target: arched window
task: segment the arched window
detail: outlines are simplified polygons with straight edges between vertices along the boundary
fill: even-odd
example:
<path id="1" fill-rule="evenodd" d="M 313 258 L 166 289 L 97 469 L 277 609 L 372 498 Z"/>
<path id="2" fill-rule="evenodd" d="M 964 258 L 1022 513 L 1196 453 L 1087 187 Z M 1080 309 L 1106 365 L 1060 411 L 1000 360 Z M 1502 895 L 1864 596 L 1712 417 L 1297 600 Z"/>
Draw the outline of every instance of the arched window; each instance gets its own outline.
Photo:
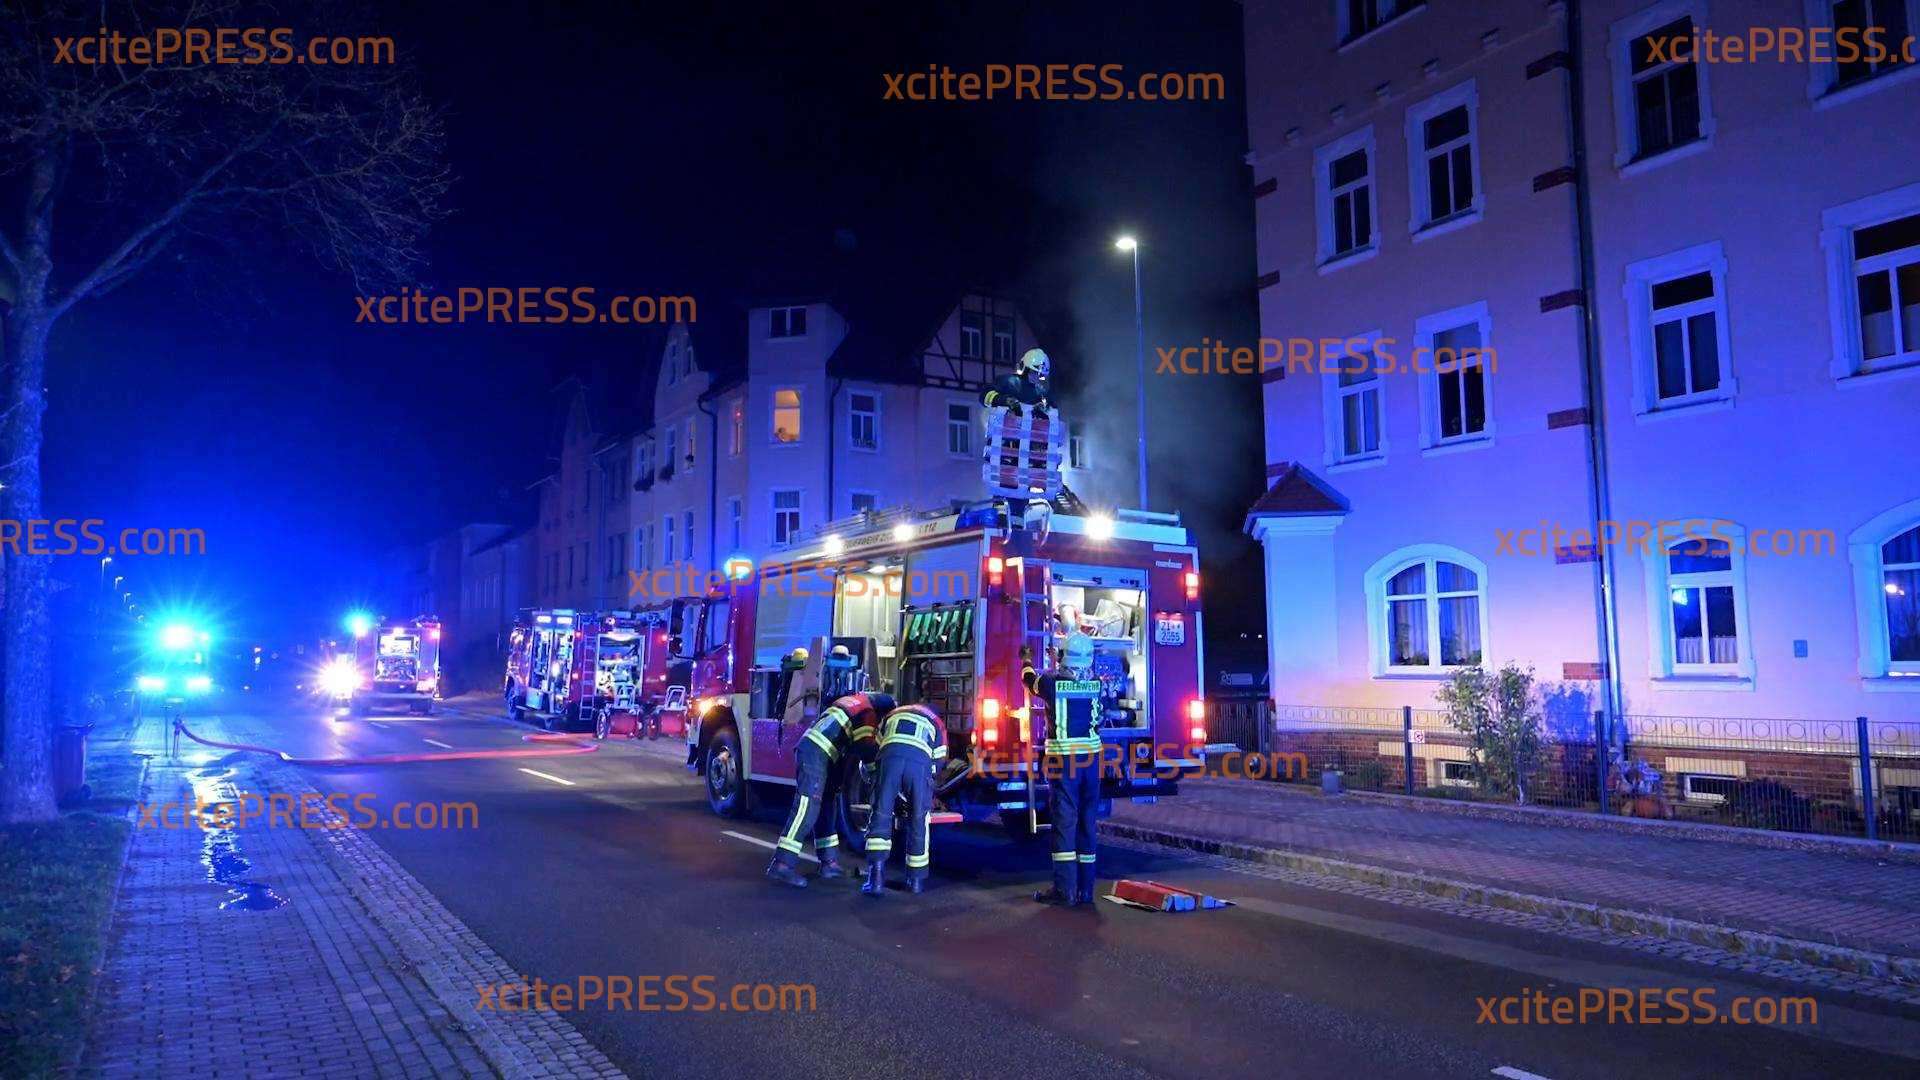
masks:
<path id="1" fill-rule="evenodd" d="M 1881 547 L 1881 588 L 1891 670 L 1920 673 L 1920 524 L 1883 543 Z"/>
<path id="2" fill-rule="evenodd" d="M 1440 674 L 1455 668 L 1481 664 L 1484 654 L 1485 566 L 1461 552 L 1434 544 L 1400 551 L 1376 564 L 1367 577 L 1375 674 Z"/>
<path id="3" fill-rule="evenodd" d="M 1920 690 L 1920 499 L 1911 500 L 1874 517 L 1848 536 L 1849 552 L 1854 572 L 1860 643 L 1859 672 L 1872 681 L 1867 688 Z"/>

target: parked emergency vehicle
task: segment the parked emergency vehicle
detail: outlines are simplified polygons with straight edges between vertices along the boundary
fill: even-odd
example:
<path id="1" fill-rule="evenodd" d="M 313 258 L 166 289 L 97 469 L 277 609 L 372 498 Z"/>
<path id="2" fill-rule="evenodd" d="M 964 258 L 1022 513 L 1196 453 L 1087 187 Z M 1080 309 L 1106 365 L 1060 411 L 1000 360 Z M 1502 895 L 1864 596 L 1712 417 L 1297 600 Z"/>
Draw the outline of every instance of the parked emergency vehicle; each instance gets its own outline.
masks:
<path id="1" fill-rule="evenodd" d="M 381 706 L 404 706 L 412 713 L 431 714 L 440 691 L 441 624 L 437 618 L 425 617 L 408 620 L 383 619 L 353 640 L 354 669 L 357 675 L 347 693 L 349 711 L 359 715 Z"/>
<path id="2" fill-rule="evenodd" d="M 511 634 L 503 690 L 509 710 L 515 720 L 534 720 L 547 730 L 591 728 L 598 739 L 616 735 L 640 737 L 659 715 L 665 687 L 670 646 L 667 605 L 647 609 L 598 613 L 565 609 L 545 609 L 523 612 Z"/>
<path id="3" fill-rule="evenodd" d="M 1116 518 L 1059 514 L 1032 554 L 1015 556 L 1002 538 L 995 506 L 985 504 L 943 514 L 875 513 L 828 526 L 763 566 L 736 558 L 726 566 L 727 583 L 681 613 L 690 657 L 686 691 L 694 707 L 687 735 L 688 767 L 705 776 L 710 808 L 722 815 L 745 815 L 753 804 L 755 784 L 793 785 L 796 749 L 806 725 L 830 699 L 816 671 L 792 672 L 792 650 L 804 647 L 813 666 L 832 645 L 846 645 L 865 669 L 869 688 L 932 707 L 946 720 L 950 761 L 937 778 L 938 821 L 999 819 L 1014 833 L 1032 835 L 1044 819 L 1048 786 L 1040 762 L 1045 734 L 1021 680 L 1023 649 L 1042 673 L 1069 632 L 1087 633 L 1097 644 L 1096 668 L 1118 702 L 1105 719 L 1101 737 L 1122 766 L 1103 781 L 1102 797 L 1147 800 L 1176 791 L 1175 779 L 1205 739 L 1201 693 L 1202 648 L 1198 555 L 1177 515 L 1124 510 Z M 867 825 L 871 777 L 865 774 L 842 795 L 848 842 Z M 793 708 L 795 684 L 813 698 Z"/>

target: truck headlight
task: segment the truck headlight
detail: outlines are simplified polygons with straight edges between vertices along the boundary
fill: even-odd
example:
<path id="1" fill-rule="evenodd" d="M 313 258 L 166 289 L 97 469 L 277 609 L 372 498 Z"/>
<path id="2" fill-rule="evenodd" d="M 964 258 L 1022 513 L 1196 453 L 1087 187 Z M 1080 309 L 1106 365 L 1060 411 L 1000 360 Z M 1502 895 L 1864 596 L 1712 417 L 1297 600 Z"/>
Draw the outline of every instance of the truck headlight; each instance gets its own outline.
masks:
<path id="1" fill-rule="evenodd" d="M 161 677 L 145 675 L 138 677 L 136 681 L 137 689 L 148 692 L 163 692 L 166 687 L 166 680 Z"/>
<path id="2" fill-rule="evenodd" d="M 185 684 L 186 690 L 191 693 L 202 693 L 210 691 L 212 686 L 210 677 L 202 675 L 189 677 Z"/>

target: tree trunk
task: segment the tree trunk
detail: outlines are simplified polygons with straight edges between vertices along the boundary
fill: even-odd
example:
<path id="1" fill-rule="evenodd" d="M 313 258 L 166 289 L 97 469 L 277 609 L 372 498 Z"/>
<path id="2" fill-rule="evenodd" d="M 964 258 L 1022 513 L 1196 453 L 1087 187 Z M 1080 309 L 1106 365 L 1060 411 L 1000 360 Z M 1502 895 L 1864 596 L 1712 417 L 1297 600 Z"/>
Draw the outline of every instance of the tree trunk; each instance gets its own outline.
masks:
<path id="1" fill-rule="evenodd" d="M 4 737 L 0 744 L 0 823 L 43 821 L 56 817 L 51 771 L 50 658 L 47 589 L 48 554 L 9 553 L 5 560 L 4 610 L 0 612 L 0 658 L 4 665 Z M 0 462 L 12 463 L 0 471 L 2 516 L 21 522 L 42 518 L 40 465 L 47 324 L 37 296 L 9 314 L 5 327 L 7 374 L 4 424 L 0 424 Z"/>

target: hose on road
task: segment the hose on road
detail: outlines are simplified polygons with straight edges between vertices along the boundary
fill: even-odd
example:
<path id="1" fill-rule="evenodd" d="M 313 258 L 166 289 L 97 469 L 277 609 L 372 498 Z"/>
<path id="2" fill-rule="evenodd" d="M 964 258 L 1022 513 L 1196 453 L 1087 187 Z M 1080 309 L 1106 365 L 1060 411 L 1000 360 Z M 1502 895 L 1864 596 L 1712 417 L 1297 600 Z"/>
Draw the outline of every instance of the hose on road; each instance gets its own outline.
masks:
<path id="1" fill-rule="evenodd" d="M 523 741 L 567 744 L 550 748 L 513 748 L 412 753 L 333 758 L 300 758 L 276 749 L 249 744 L 221 742 L 204 738 L 194 733 L 176 718 L 173 727 L 176 734 L 208 747 L 270 755 L 290 764 L 321 767 L 336 766 L 361 766 L 438 761 L 566 756 L 596 752 L 598 748 L 595 743 L 578 741 L 576 737 L 563 734 L 527 734 L 522 736 Z"/>

